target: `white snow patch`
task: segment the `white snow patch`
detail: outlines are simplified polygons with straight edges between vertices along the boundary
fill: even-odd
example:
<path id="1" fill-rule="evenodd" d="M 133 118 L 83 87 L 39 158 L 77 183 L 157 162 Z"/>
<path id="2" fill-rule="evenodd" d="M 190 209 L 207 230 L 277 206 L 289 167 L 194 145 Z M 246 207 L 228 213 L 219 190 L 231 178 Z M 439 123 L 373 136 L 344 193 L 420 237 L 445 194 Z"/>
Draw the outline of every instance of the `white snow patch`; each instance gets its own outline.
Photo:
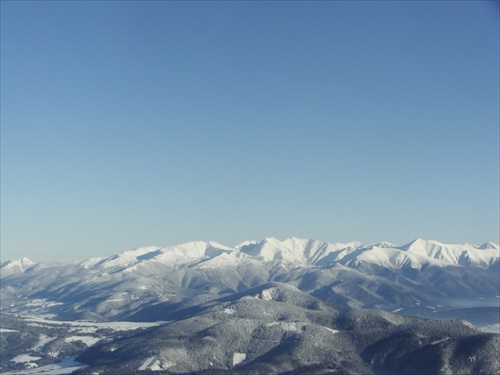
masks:
<path id="1" fill-rule="evenodd" d="M 323 328 L 331 332 L 331 333 L 335 333 L 334 334 L 339 332 L 338 330 L 332 329 L 328 327 L 324 327 L 323 325 Z"/>
<path id="2" fill-rule="evenodd" d="M 470 328 L 474 329 L 478 328 L 476 326 L 469 322 L 465 320 L 463 320 L 462 323 Z"/>
<path id="3" fill-rule="evenodd" d="M 147 358 L 138 369 L 140 371 L 150 370 L 153 371 L 161 371 L 173 366 L 175 363 L 168 361 L 163 362 L 158 359 L 154 358 L 156 357 L 154 356 Z"/>
<path id="4" fill-rule="evenodd" d="M 140 371 L 144 371 L 152 364 L 155 359 L 155 357 L 154 356 L 146 359 L 138 369 Z"/>
<path id="5" fill-rule="evenodd" d="M 65 359 L 58 363 L 34 368 L 11 372 L 5 373 L 11 375 L 38 375 L 36 374 L 45 375 L 57 375 L 70 374 L 75 371 L 82 369 L 89 367 L 88 366 L 75 361 L 75 357 L 70 357 Z"/>
<path id="6" fill-rule="evenodd" d="M 44 334 L 41 334 L 39 338 L 39 342 L 33 347 L 29 350 L 36 351 L 41 351 L 44 349 L 45 345 L 52 341 L 56 339 L 56 337 L 50 337 Z"/>
<path id="7" fill-rule="evenodd" d="M 35 307 L 39 306 L 45 308 L 63 305 L 63 303 L 61 302 L 50 301 L 45 299 L 31 299 L 33 300 L 29 300 L 24 306 L 31 307 Z"/>
<path id="8" fill-rule="evenodd" d="M 161 362 L 159 360 L 155 360 L 151 366 L 150 365 L 150 370 L 155 371 L 159 371 L 163 369 Z"/>
<path id="9" fill-rule="evenodd" d="M 29 317 L 25 319 L 32 326 L 38 326 L 43 327 L 49 325 L 64 325 L 72 327 L 71 331 L 79 333 L 94 333 L 100 329 L 109 329 L 115 331 L 128 331 L 142 328 L 146 328 L 168 324 L 172 321 L 148 322 L 127 322 L 123 321 L 109 322 L 100 322 L 78 321 L 58 321 L 42 319 L 37 317 Z"/>
<path id="10" fill-rule="evenodd" d="M 5 328 L 0 328 L 0 333 L 9 333 L 20 332 L 17 330 L 7 329 Z"/>
<path id="11" fill-rule="evenodd" d="M 48 319 L 48 320 L 56 318 L 57 316 L 56 314 L 52 314 L 46 313 L 48 314 L 37 314 L 37 315 L 39 318 Z"/>
<path id="12" fill-rule="evenodd" d="M 79 341 L 84 343 L 85 345 L 89 347 L 100 341 L 101 339 L 97 337 L 91 336 L 72 336 L 64 339 L 67 343 L 77 342 Z"/>
<path id="13" fill-rule="evenodd" d="M 437 345 L 445 342 L 450 340 L 452 338 L 448 337 L 445 337 L 445 338 L 432 342 L 431 345 Z"/>
<path id="14" fill-rule="evenodd" d="M 306 325 L 307 324 L 296 322 L 275 322 L 267 324 L 267 328 L 268 327 L 279 325 L 283 330 L 288 331 L 299 332 L 304 329 L 305 329 Z"/>
<path id="15" fill-rule="evenodd" d="M 403 310 L 405 308 L 400 308 L 393 310 L 392 313 L 396 313 Z"/>
<path id="16" fill-rule="evenodd" d="M 34 361 L 41 359 L 41 357 L 36 357 L 25 354 L 20 354 L 22 355 L 18 355 L 11 360 L 12 362 L 19 363 L 24 363 Z"/>
<path id="17" fill-rule="evenodd" d="M 491 324 L 493 325 L 489 325 L 481 327 L 481 330 L 484 332 L 500 334 L 500 324 Z"/>
<path id="18" fill-rule="evenodd" d="M 234 352 L 233 355 L 232 361 L 232 365 L 235 366 L 243 362 L 246 358 L 246 353 Z"/>
<path id="19" fill-rule="evenodd" d="M 231 266 L 235 266 L 241 261 L 235 255 L 234 253 L 229 253 L 223 252 L 218 255 L 211 257 L 206 260 L 202 260 L 195 268 L 200 269 L 221 268 Z"/>
<path id="20" fill-rule="evenodd" d="M 227 308 L 222 311 L 226 314 L 232 315 L 230 314 L 235 314 L 238 312 L 235 309 L 231 308 Z"/>
<path id="21" fill-rule="evenodd" d="M 270 289 L 266 289 L 262 291 L 257 295 L 254 297 L 257 299 L 263 300 L 267 300 L 269 301 L 273 300 L 275 295 L 275 291 L 271 288 Z"/>
<path id="22" fill-rule="evenodd" d="M 263 290 L 261 293 L 260 298 L 264 300 L 273 300 L 273 295 L 271 291 L 267 289 L 268 290 Z"/>

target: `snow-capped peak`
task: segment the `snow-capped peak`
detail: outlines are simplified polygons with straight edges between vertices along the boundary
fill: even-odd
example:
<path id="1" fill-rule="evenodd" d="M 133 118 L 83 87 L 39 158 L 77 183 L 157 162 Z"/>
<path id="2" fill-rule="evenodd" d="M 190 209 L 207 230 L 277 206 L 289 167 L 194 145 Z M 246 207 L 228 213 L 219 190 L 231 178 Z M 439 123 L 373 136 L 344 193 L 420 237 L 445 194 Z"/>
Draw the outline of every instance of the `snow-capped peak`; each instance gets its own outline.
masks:
<path id="1" fill-rule="evenodd" d="M 397 247 L 397 245 L 389 242 L 383 241 L 381 242 L 376 244 L 375 246 L 382 248 L 393 248 Z"/>
<path id="2" fill-rule="evenodd" d="M 446 266 L 475 266 L 487 268 L 499 260 L 498 245 L 491 243 L 486 243 L 480 246 L 468 245 L 445 244 L 431 240 L 417 239 L 403 246 L 385 242 L 365 246 L 361 242 L 339 243 L 331 243 L 315 240 L 292 237 L 282 241 L 274 237 L 268 237 L 259 242 L 247 241 L 233 247 L 228 247 L 216 242 L 193 241 L 178 245 L 164 247 L 154 246 L 137 248 L 104 259 L 95 258 L 79 263 L 82 268 L 95 270 L 114 269 L 130 272 L 139 268 L 155 272 L 165 266 L 174 268 L 187 267 L 216 268 L 230 266 L 237 266 L 245 262 L 257 262 L 262 263 L 277 262 L 287 267 L 301 267 L 343 265 L 350 267 L 357 267 L 361 264 L 374 264 L 388 268 L 412 267 L 418 269 L 425 265 Z M 14 262 L 7 268 L 7 263 L 2 266 L 2 275 L 23 271 L 34 264 L 28 260 Z M 9 269 L 18 271 L 7 271 Z"/>
<path id="3" fill-rule="evenodd" d="M 97 265 L 104 268 L 115 267 L 127 267 L 141 259 L 144 256 L 153 252 L 157 251 L 161 248 L 157 246 L 150 246 L 146 247 L 142 247 L 120 253 L 100 261 Z"/>
<path id="4" fill-rule="evenodd" d="M 493 243 L 488 241 L 489 242 L 486 242 L 477 247 L 477 248 L 482 250 L 491 249 L 500 250 L 499 245 L 497 245 Z"/>
<path id="5" fill-rule="evenodd" d="M 238 251 L 242 249 L 244 247 L 258 244 L 258 241 L 252 240 L 247 240 L 249 241 L 245 241 L 235 246 L 234 249 Z"/>
<path id="6" fill-rule="evenodd" d="M 126 251 L 102 260 L 94 266 L 104 268 L 118 267 L 124 269 L 132 270 L 136 266 L 141 263 L 156 262 L 173 266 L 189 263 L 198 260 L 210 258 L 218 255 L 222 252 L 234 251 L 234 249 L 228 247 L 212 241 L 193 241 L 173 246 L 161 247 L 157 246 L 141 247 L 130 251 Z"/>
<path id="7" fill-rule="evenodd" d="M 0 270 L 2 275 L 2 277 L 7 276 L 12 274 L 24 272 L 35 264 L 34 262 L 29 259 L 25 257 L 22 258 L 17 260 L 8 260 L 5 262 L 0 266 Z"/>

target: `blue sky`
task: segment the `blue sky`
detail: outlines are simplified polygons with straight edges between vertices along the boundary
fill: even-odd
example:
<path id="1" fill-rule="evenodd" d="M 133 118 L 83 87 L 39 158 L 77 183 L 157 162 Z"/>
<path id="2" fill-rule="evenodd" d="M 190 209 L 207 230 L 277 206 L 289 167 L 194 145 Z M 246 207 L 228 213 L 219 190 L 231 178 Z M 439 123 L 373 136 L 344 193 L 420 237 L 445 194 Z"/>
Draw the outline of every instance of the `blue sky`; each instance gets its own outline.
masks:
<path id="1" fill-rule="evenodd" d="M 213 240 L 230 246 L 249 239 L 301 237 L 333 242 L 358 240 L 368 244 L 385 240 L 402 244 L 418 237 L 452 243 L 499 241 L 499 4 L 486 2 L 34 2 L 1 1 L 1 260 L 26 256 L 36 260 L 66 260 L 108 255 L 146 245 L 171 245 L 192 240 Z"/>

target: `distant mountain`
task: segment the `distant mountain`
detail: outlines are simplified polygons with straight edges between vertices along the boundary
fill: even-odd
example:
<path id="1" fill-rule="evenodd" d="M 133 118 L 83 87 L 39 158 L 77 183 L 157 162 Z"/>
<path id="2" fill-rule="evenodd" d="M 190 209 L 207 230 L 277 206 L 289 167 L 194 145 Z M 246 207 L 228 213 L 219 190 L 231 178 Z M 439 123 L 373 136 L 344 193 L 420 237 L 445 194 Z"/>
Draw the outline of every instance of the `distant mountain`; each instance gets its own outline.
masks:
<path id="1" fill-rule="evenodd" d="M 15 273 L 22 273 L 31 267 L 36 264 L 29 259 L 24 257 L 18 260 L 9 260 L 0 265 L 0 277 L 5 277 Z"/>
<path id="2" fill-rule="evenodd" d="M 139 248 L 103 260 L 97 264 L 104 268 L 120 266 L 124 268 L 134 267 L 144 262 L 155 262 L 171 266 L 175 268 L 187 264 L 208 267 L 218 267 L 222 265 L 235 265 L 250 260 L 266 263 L 279 261 L 286 265 L 313 265 L 320 266 L 336 264 L 350 265 L 362 263 L 373 264 L 393 269 L 399 269 L 405 267 L 420 269 L 425 266 L 433 265 L 442 267 L 447 266 L 473 266 L 487 269 L 499 259 L 499 246 L 491 243 L 476 246 L 468 244 L 462 245 L 451 245 L 419 239 L 402 246 L 393 245 L 386 242 L 372 245 L 364 245 L 358 242 L 332 244 L 314 240 L 291 238 L 281 241 L 271 237 L 259 242 L 247 242 L 232 248 L 213 242 L 194 242 L 162 248 L 158 247 Z"/>
<path id="3" fill-rule="evenodd" d="M 165 247 L 142 247 L 106 258 L 93 258 L 80 263 L 84 267 L 102 268 L 119 267 L 129 269 L 139 265 L 154 262 L 165 265 L 169 265 L 175 268 L 187 264 L 195 264 L 206 267 L 216 267 L 226 264 L 235 264 L 250 260 L 266 263 L 276 261 L 293 265 L 317 265 L 342 264 L 350 266 L 355 263 L 374 264 L 393 269 L 408 267 L 419 269 L 427 265 L 446 266 L 459 266 L 466 265 L 487 268 L 499 260 L 499 245 L 488 242 L 478 246 L 469 244 L 459 245 L 442 244 L 436 241 L 417 239 L 403 246 L 399 246 L 386 242 L 370 245 L 364 245 L 360 242 L 340 243 L 327 243 L 315 240 L 292 238 L 282 241 L 269 237 L 260 242 L 248 241 L 232 248 L 213 242 L 204 242 L 200 241 Z M 15 261 L 8 261 L 1 266 L 2 276 L 9 276 L 4 271 L 12 270 L 11 273 L 22 272 L 34 265 L 28 258 Z"/>
<path id="4" fill-rule="evenodd" d="M 28 366 L 51 365 L 54 361 L 70 357 L 67 362 L 74 366 L 74 356 L 78 355 L 82 373 L 194 373 L 296 373 L 387 374 L 410 373 L 491 373 L 500 367 L 496 356 L 500 335 L 484 333 L 466 321 L 427 321 L 415 317 L 445 319 L 462 317 L 493 332 L 500 326 L 499 246 L 493 243 L 456 245 L 418 239 L 402 246 L 385 242 L 369 245 L 358 243 L 327 243 L 315 240 L 292 238 L 282 241 L 269 237 L 260 242 L 248 241 L 233 247 L 201 241 L 166 247 L 144 247 L 103 258 L 94 258 L 65 264 L 37 263 L 24 259 L 5 262 L 1 267 L 0 311 L 2 315 L 2 358 L 11 358 L 1 367 L 19 370 L 18 360 L 29 360 Z M 122 336 L 99 328 L 90 336 L 82 333 L 75 337 L 71 325 L 38 320 L 32 324 L 29 316 L 49 317 L 69 321 L 90 321 L 171 322 Z M 31 348 L 37 337 L 42 344 Z"/>
<path id="5" fill-rule="evenodd" d="M 106 258 L 92 258 L 79 263 L 84 268 L 104 269 L 121 267 L 130 271 L 142 264 L 156 263 L 177 268 L 187 264 L 214 268 L 223 265 L 235 265 L 250 260 L 266 263 L 278 261 L 290 265 L 313 265 L 320 266 L 338 264 L 350 266 L 361 263 L 377 265 L 393 269 L 408 267 L 416 269 L 431 265 L 442 266 L 471 266 L 487 268 L 499 260 L 499 245 L 488 242 L 479 246 L 468 244 L 461 245 L 445 244 L 435 241 L 417 239 L 405 245 L 399 246 L 386 242 L 364 246 L 361 242 L 339 243 L 332 244 L 310 239 L 289 238 L 283 241 L 270 237 L 260 242 L 248 241 L 231 248 L 215 242 L 205 242 L 199 241 L 161 248 L 156 246 L 138 248 Z M 14 273 L 23 272 L 35 264 L 27 258 L 16 260 L 9 260 L 0 266 L 2 278 Z"/>
<path id="6" fill-rule="evenodd" d="M 358 242 L 342 243 L 327 243 L 315 240 L 292 238 L 282 241 L 271 237 L 259 242 L 249 241 L 234 247 L 229 247 L 213 242 L 193 242 L 167 247 L 143 247 L 106 258 L 94 258 L 83 261 L 57 265 L 44 263 L 34 264 L 26 259 L 4 263 L 0 271 L 2 282 L 2 311 L 20 313 L 40 312 L 54 314 L 62 318 L 122 319 L 140 315 L 142 319 L 148 319 L 141 311 L 153 306 L 169 305 L 196 297 L 208 299 L 225 294 L 237 292 L 272 281 L 285 282 L 338 307 L 379 308 L 389 311 L 399 310 L 408 313 L 430 313 L 421 306 L 436 304 L 445 305 L 450 297 L 461 299 L 494 298 L 498 295 L 499 246 L 491 243 L 480 245 L 453 245 L 419 239 L 402 246 L 384 242 L 372 245 L 364 245 Z"/>

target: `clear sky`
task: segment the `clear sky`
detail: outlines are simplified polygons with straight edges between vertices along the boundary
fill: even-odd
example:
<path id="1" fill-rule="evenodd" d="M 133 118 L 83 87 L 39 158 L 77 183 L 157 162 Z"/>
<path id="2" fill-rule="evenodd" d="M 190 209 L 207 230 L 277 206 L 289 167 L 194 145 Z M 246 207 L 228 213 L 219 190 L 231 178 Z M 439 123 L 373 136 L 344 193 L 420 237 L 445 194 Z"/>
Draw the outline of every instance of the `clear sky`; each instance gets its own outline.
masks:
<path id="1" fill-rule="evenodd" d="M 194 240 L 212 240 L 231 246 L 246 240 L 260 240 L 268 236 L 312 238 L 330 242 L 346 241 L 406 243 L 418 237 L 449 243 L 499 241 L 499 3 L 475 1 L 411 2 L 245 2 L 1 1 L 1 260 L 26 256 L 34 260 L 68 260 L 110 255 L 145 245 L 167 246 Z"/>

